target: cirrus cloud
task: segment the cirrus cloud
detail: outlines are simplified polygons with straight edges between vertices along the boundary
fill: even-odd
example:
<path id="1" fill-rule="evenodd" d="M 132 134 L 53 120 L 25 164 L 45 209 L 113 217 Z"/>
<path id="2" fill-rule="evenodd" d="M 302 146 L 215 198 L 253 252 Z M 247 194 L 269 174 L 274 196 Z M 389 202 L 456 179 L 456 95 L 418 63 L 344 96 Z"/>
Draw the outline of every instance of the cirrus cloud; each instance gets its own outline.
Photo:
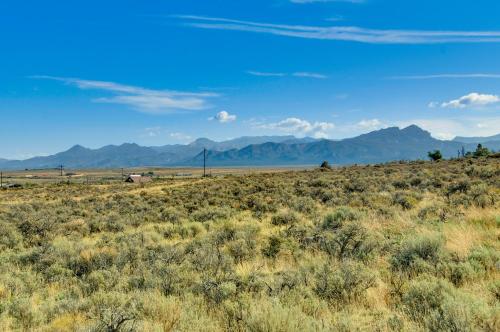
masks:
<path id="1" fill-rule="evenodd" d="M 301 78 L 309 78 L 320 79 L 324 79 L 328 78 L 328 76 L 320 73 L 310 72 L 295 72 L 290 74 L 286 73 L 278 72 L 271 72 L 251 71 L 247 71 L 247 73 L 253 76 L 268 77 L 284 77 L 289 76 Z"/>
<path id="2" fill-rule="evenodd" d="M 251 32 L 281 36 L 309 39 L 346 41 L 376 44 L 428 44 L 451 43 L 500 43 L 500 31 L 457 31 L 423 30 L 381 29 L 374 29 L 352 26 L 315 26 L 265 23 L 232 19 L 189 15 L 173 16 L 186 21 L 185 25 L 197 28 Z"/>
<path id="3" fill-rule="evenodd" d="M 86 80 L 77 78 L 71 78 L 48 76 L 31 76 L 31 78 L 58 81 L 82 90 L 98 90 L 113 95 L 92 99 L 92 102 L 98 103 L 117 104 L 125 105 L 143 113 L 159 114 L 172 113 L 178 111 L 193 111 L 206 109 L 210 107 L 207 99 L 220 96 L 215 93 L 202 92 L 198 93 L 169 90 L 156 90 L 105 81 Z"/>
<path id="4" fill-rule="evenodd" d="M 284 73 L 274 72 L 268 72 L 254 71 L 250 70 L 252 71 L 247 71 L 247 73 L 253 76 L 270 77 L 282 77 L 288 75 Z"/>

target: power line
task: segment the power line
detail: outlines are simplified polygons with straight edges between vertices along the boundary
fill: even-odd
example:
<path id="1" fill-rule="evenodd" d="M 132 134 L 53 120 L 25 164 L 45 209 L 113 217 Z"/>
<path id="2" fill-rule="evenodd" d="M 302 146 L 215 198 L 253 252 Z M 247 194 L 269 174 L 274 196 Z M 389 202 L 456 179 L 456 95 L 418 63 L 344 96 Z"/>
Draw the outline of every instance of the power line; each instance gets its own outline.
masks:
<path id="1" fill-rule="evenodd" d="M 204 148 L 203 153 L 203 177 L 206 177 L 206 148 Z"/>

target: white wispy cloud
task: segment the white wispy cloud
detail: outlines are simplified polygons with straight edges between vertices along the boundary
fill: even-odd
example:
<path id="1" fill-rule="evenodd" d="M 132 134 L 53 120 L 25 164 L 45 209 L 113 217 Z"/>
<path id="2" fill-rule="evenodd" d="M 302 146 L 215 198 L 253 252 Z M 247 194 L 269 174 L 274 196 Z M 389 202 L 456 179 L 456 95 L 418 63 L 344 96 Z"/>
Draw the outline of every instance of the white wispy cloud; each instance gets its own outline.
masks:
<path id="1" fill-rule="evenodd" d="M 302 78 L 326 79 L 328 76 L 320 73 L 308 72 L 296 72 L 289 74 L 290 73 L 275 72 L 271 72 L 251 71 L 247 71 L 247 73 L 254 76 L 267 77 L 281 77 L 290 76 Z"/>
<path id="2" fill-rule="evenodd" d="M 216 120 L 221 123 L 227 123 L 231 122 L 236 121 L 237 117 L 238 116 L 230 114 L 226 111 L 220 111 L 222 112 L 218 112 L 214 117 L 209 118 L 209 120 Z"/>
<path id="3" fill-rule="evenodd" d="M 287 75 L 286 73 L 272 72 L 251 71 L 250 71 L 247 71 L 247 73 L 254 76 L 267 77 L 283 77 Z"/>
<path id="4" fill-rule="evenodd" d="M 429 30 L 405 30 L 371 29 L 359 27 L 347 26 L 311 26 L 264 23 L 231 19 L 186 15 L 175 17 L 185 20 L 187 26 L 205 29 L 211 29 L 241 31 L 269 34 L 283 36 L 309 39 L 330 40 L 351 41 L 364 43 L 385 44 L 424 44 L 447 43 L 500 43 L 500 31 L 451 31 Z"/>
<path id="5" fill-rule="evenodd" d="M 441 79 L 458 79 L 483 78 L 496 79 L 500 79 L 500 74 L 476 73 L 472 73 L 470 74 L 443 74 L 421 75 L 399 76 L 388 77 L 391 79 L 402 80 L 420 80 Z"/>
<path id="6" fill-rule="evenodd" d="M 470 107 L 485 106 L 492 104 L 499 103 L 500 101 L 500 97 L 496 95 L 475 93 L 471 93 L 461 97 L 457 99 L 442 103 L 440 107 L 447 108 L 452 108 L 461 109 Z"/>
<path id="7" fill-rule="evenodd" d="M 364 0 L 290 0 L 290 2 L 298 4 L 320 3 L 333 2 L 339 2 L 358 3 L 363 3 L 366 1 Z"/>
<path id="8" fill-rule="evenodd" d="M 83 90 L 98 90 L 112 94 L 114 96 L 102 97 L 93 99 L 92 101 L 98 103 L 120 104 L 125 105 L 142 112 L 157 114 L 170 113 L 177 111 L 184 110 L 192 111 L 205 109 L 210 107 L 207 99 L 219 96 L 219 94 L 203 92 L 199 93 L 164 90 L 156 90 L 104 81 L 87 80 L 76 78 L 71 78 L 48 76 L 33 76 L 30 78 L 39 79 L 43 79 L 59 81 Z"/>
<path id="9" fill-rule="evenodd" d="M 320 79 L 325 79 L 329 77 L 327 76 L 322 74 L 309 72 L 295 72 L 297 73 L 293 73 L 292 76 L 297 77 L 311 78 Z"/>
<path id="10" fill-rule="evenodd" d="M 309 121 L 293 117 L 291 117 L 275 123 L 261 124 L 258 127 L 262 129 L 275 130 L 281 131 L 298 135 L 310 135 L 316 138 L 329 138 L 328 131 L 332 130 L 336 126 L 332 123 L 326 122 L 309 122 Z"/>
<path id="11" fill-rule="evenodd" d="M 335 15 L 337 16 L 333 16 L 325 19 L 325 21 L 332 22 L 336 22 L 343 21 L 344 19 L 344 17 L 340 15 Z"/>

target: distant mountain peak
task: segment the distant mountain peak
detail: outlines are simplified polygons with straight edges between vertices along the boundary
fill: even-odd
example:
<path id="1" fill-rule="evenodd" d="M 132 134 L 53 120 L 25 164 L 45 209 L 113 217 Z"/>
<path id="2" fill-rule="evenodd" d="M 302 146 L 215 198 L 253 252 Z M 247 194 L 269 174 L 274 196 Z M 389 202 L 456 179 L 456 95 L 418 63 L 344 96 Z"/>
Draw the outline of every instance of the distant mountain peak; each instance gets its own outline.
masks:
<path id="1" fill-rule="evenodd" d="M 136 143 L 124 143 L 119 146 L 120 147 L 141 147 Z"/>
<path id="2" fill-rule="evenodd" d="M 408 134 L 425 136 L 426 137 L 431 137 L 431 133 L 423 129 L 418 126 L 413 124 L 405 128 L 401 129 L 401 132 Z"/>
<path id="3" fill-rule="evenodd" d="M 74 151 L 87 149 L 81 145 L 77 144 L 73 146 L 67 151 Z"/>
<path id="4" fill-rule="evenodd" d="M 194 146 L 206 145 L 207 144 L 212 145 L 216 143 L 216 142 L 207 138 L 199 138 L 197 139 L 189 144 L 189 145 Z"/>
<path id="5" fill-rule="evenodd" d="M 74 154 L 80 154 L 91 150 L 87 148 L 82 146 L 83 145 L 76 144 L 69 149 L 64 152 L 60 152 L 63 153 L 76 155 Z"/>

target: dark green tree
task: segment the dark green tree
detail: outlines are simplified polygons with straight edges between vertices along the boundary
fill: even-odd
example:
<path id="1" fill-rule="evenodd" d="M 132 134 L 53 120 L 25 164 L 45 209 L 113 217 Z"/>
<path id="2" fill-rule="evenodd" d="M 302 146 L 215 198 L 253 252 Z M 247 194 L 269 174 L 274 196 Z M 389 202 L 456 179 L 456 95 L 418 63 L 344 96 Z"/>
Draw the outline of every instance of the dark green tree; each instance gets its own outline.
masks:
<path id="1" fill-rule="evenodd" d="M 428 152 L 428 156 L 432 161 L 436 161 L 444 159 L 443 158 L 442 154 L 439 150 L 435 150 L 431 152 Z"/>
<path id="2" fill-rule="evenodd" d="M 320 168 L 325 169 L 331 169 L 331 167 L 328 161 L 323 161 L 321 165 L 320 164 Z"/>
<path id="3" fill-rule="evenodd" d="M 488 148 L 482 146 L 482 144 L 478 144 L 478 145 L 475 152 L 473 154 L 474 157 L 485 157 L 491 154 Z"/>

